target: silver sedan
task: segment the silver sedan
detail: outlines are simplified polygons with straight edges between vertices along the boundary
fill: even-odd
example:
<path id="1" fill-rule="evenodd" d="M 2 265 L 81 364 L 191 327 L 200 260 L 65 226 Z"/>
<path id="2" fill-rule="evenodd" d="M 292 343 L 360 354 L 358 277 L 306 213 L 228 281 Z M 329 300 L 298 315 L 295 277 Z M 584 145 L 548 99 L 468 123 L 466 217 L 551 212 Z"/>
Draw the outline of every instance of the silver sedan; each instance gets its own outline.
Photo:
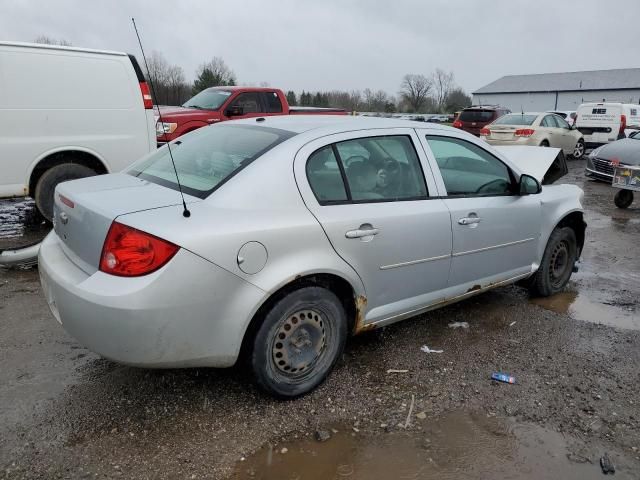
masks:
<path id="1" fill-rule="evenodd" d="M 293 116 L 241 120 L 199 129 L 133 164 L 126 172 L 63 183 L 56 188 L 54 230 L 43 242 L 39 255 L 42 286 L 53 314 L 63 327 L 88 348 L 114 361 L 145 367 L 231 367 L 241 355 L 248 358 L 260 386 L 275 396 L 292 397 L 308 392 L 324 380 L 341 354 L 348 336 L 389 324 L 502 285 L 523 281 L 539 295 L 551 295 L 564 288 L 581 253 L 585 232 L 579 187 L 549 184 L 566 170 L 563 157 L 554 149 L 530 147 L 497 150 L 469 134 L 444 126 L 389 119 Z"/>

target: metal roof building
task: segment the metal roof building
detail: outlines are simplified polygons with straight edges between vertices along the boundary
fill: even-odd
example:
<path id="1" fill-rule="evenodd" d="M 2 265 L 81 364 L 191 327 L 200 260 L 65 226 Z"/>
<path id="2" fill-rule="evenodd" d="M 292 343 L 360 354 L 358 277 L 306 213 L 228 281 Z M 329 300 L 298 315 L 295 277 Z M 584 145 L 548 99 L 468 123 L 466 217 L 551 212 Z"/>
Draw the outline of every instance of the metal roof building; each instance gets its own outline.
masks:
<path id="1" fill-rule="evenodd" d="M 505 76 L 473 92 L 473 101 L 474 105 L 485 104 L 496 104 L 504 106 L 514 111 L 526 111 L 565 110 L 575 110 L 581 103 L 606 101 L 639 104 L 640 100 L 640 68 L 606 70 Z"/>

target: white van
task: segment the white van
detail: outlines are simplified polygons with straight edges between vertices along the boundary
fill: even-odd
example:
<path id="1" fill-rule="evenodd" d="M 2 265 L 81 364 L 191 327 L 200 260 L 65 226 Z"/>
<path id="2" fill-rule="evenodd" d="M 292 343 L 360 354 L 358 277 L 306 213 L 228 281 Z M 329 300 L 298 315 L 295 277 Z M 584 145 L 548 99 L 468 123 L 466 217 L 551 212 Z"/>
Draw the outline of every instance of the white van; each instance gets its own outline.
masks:
<path id="1" fill-rule="evenodd" d="M 578 107 L 575 125 L 584 136 L 586 147 L 594 147 L 608 143 L 626 137 L 631 132 L 636 129 L 640 129 L 640 105 L 608 102 L 602 103 L 584 103 Z"/>
<path id="2" fill-rule="evenodd" d="M 62 181 L 121 170 L 140 157 L 156 148 L 156 138 L 152 99 L 146 81 L 134 56 L 124 53 L 35 44 L 0 42 L 0 198 L 19 196 L 32 196 L 44 217 L 51 221 L 55 186 Z"/>

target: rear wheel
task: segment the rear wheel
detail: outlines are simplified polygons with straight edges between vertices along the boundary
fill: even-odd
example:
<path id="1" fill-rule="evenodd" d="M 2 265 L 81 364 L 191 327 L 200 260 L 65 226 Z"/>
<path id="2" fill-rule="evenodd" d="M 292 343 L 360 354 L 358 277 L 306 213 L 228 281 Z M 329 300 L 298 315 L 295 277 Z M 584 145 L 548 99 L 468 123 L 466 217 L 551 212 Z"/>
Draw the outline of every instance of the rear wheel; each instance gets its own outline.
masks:
<path id="1" fill-rule="evenodd" d="M 292 398 L 309 392 L 321 383 L 332 370 L 344 347 L 347 334 L 347 320 L 343 306 L 335 294 L 324 288 L 312 286 L 296 290 L 277 302 L 267 314 L 254 339 L 251 363 L 257 382 L 262 389 L 275 396 L 285 398 Z"/>
<path id="2" fill-rule="evenodd" d="M 531 280 L 530 287 L 529 287 L 532 294 L 540 296 L 549 296 L 560 292 L 567 284 L 571 276 L 576 258 L 577 250 L 577 245 L 575 233 L 572 228 L 565 227 L 554 229 L 546 246 L 542 261 L 538 270 Z"/>
<path id="3" fill-rule="evenodd" d="M 581 138 L 577 143 L 574 149 L 572 156 L 575 159 L 580 159 L 583 157 L 585 150 L 585 146 L 584 142 Z"/>
<path id="4" fill-rule="evenodd" d="M 41 176 L 36 185 L 34 198 L 39 212 L 51 223 L 53 216 L 54 193 L 55 187 L 62 182 L 86 177 L 96 175 L 96 172 L 90 168 L 83 165 L 72 163 L 64 163 L 50 168 Z"/>
<path id="5" fill-rule="evenodd" d="M 625 209 L 629 207 L 633 201 L 634 197 L 632 190 L 628 190 L 620 189 L 616 194 L 614 198 L 614 202 L 617 208 Z"/>

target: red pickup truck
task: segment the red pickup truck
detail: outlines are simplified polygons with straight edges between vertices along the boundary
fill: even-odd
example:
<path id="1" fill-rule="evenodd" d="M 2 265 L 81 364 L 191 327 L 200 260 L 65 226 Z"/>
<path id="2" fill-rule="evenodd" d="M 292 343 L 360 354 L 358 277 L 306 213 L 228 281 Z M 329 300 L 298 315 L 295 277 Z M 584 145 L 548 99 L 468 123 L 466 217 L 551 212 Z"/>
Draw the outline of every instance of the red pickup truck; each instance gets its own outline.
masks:
<path id="1" fill-rule="evenodd" d="M 307 114 L 346 115 L 346 111 L 342 109 L 303 107 L 297 107 L 289 106 L 284 94 L 280 89 L 247 87 L 214 87 L 203 90 L 180 107 L 159 106 L 163 122 L 156 118 L 156 131 L 158 145 L 163 144 L 191 131 L 201 127 L 222 121 L 245 118 L 279 115 Z"/>

